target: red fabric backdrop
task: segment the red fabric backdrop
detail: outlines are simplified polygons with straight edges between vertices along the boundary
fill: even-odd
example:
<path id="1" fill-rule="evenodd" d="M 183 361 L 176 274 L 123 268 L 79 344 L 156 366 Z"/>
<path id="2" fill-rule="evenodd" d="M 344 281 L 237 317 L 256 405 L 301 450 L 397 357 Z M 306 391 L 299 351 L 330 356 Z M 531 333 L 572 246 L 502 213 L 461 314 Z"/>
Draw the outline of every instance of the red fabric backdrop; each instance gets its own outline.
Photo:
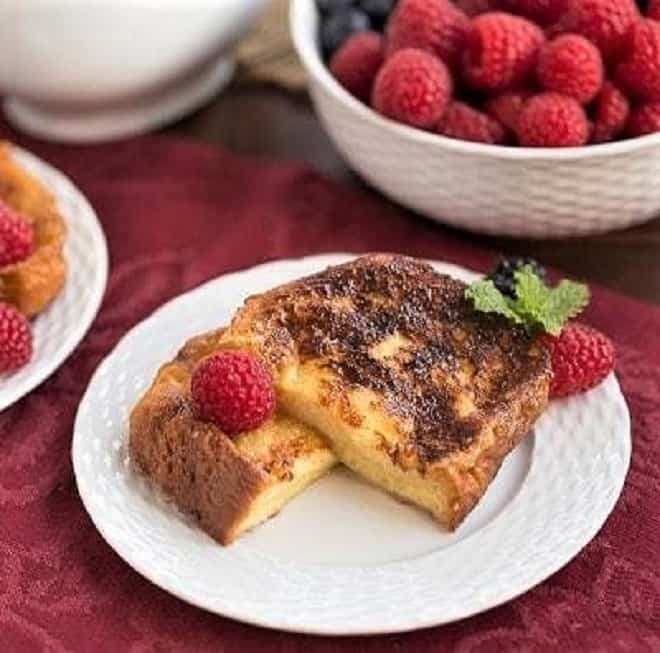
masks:
<path id="1" fill-rule="evenodd" d="M 624 494 L 602 531 L 575 560 L 546 582 L 512 603 L 459 623 L 409 634 L 367 638 L 325 639 L 269 631 L 233 622 L 184 604 L 149 583 L 123 563 L 97 534 L 77 495 L 69 454 L 74 416 L 79 399 L 95 367 L 127 330 L 165 301 L 213 276 L 270 259 L 323 252 L 385 250 L 443 259 L 485 270 L 492 263 L 492 254 L 473 248 L 467 240 L 433 224 L 384 207 L 377 198 L 362 196 L 326 180 L 303 165 L 242 158 L 202 145 L 157 138 L 142 138 L 112 145 L 78 148 L 19 141 L 69 174 L 94 204 L 110 241 L 112 270 L 106 297 L 92 330 L 68 361 L 41 387 L 0 415 L 0 646 L 3 651 L 215 651 L 248 653 L 267 650 L 285 653 L 358 651 L 423 653 L 449 650 L 478 653 L 501 650 L 660 651 L 660 310 L 597 288 L 587 319 L 616 339 L 619 353 L 618 371 L 633 415 L 634 455 Z"/>

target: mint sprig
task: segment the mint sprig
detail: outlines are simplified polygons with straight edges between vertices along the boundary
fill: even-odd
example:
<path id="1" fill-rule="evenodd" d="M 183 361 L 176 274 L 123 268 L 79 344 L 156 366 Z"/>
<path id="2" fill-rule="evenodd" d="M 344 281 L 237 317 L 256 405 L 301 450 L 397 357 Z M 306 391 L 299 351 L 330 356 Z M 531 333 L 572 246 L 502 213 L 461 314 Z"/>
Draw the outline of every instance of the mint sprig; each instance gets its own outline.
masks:
<path id="1" fill-rule="evenodd" d="M 558 336 L 567 321 L 577 316 L 588 304 L 590 300 L 589 288 L 584 284 L 563 280 L 555 287 L 548 286 L 535 274 L 531 266 L 526 266 L 515 272 L 516 290 L 516 298 L 510 298 L 501 293 L 491 280 L 481 280 L 473 283 L 466 289 L 466 296 L 478 311 L 502 315 L 514 323 L 524 326 L 529 333 L 544 332 Z"/>

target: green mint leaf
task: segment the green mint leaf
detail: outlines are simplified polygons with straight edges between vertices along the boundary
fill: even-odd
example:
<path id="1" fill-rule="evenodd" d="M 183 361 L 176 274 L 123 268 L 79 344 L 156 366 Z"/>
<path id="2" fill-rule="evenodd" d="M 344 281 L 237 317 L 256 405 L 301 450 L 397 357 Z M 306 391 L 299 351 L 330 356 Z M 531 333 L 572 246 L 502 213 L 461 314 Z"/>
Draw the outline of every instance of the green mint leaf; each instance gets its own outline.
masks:
<path id="1" fill-rule="evenodd" d="M 515 272 L 516 288 L 516 299 L 511 299 L 503 295 L 490 280 L 483 280 L 473 283 L 466 291 L 466 297 L 471 300 L 476 310 L 483 312 L 500 314 L 516 324 L 524 325 L 528 332 L 544 331 L 557 336 L 567 321 L 576 316 L 586 307 L 590 299 L 589 289 L 586 285 L 565 280 L 553 288 L 546 285 L 534 272 L 530 266 L 526 266 Z"/>
<path id="2" fill-rule="evenodd" d="M 482 280 L 472 283 L 466 290 L 466 297 L 473 302 L 475 309 L 482 312 L 500 314 L 517 324 L 521 324 L 524 322 L 510 306 L 510 300 L 499 291 L 491 280 Z"/>
<path id="3" fill-rule="evenodd" d="M 559 335 L 563 327 L 568 320 L 577 316 L 588 304 L 590 300 L 590 294 L 588 286 L 563 279 L 558 286 L 552 289 L 545 303 L 539 321 L 544 330 L 553 335 Z"/>

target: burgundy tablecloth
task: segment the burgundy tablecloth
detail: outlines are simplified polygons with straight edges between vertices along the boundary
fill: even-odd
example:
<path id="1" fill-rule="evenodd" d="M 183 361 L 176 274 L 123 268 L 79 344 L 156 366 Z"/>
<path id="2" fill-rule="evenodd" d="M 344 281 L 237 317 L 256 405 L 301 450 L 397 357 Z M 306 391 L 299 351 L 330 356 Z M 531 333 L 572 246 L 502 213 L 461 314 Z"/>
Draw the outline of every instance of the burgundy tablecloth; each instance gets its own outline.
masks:
<path id="1" fill-rule="evenodd" d="M 274 258 L 343 250 L 388 250 L 452 261 L 485 269 L 493 257 L 433 224 L 387 209 L 376 199 L 360 196 L 321 177 L 303 165 L 241 158 L 207 146 L 157 138 L 143 138 L 113 145 L 79 148 L 22 142 L 70 175 L 95 205 L 108 237 L 113 267 L 106 296 L 94 327 L 65 365 L 37 390 L 0 415 L 0 651 L 221 651 L 225 653 L 271 651 L 284 653 L 357 651 L 418 653 L 450 650 L 477 653 L 502 650 L 546 651 L 660 651 L 660 310 L 596 288 L 588 319 L 616 339 L 619 353 L 618 371 L 633 415 L 634 455 L 624 494 L 602 531 L 577 558 L 546 582 L 509 604 L 456 624 L 403 635 L 340 639 L 299 636 L 250 627 L 192 608 L 157 588 L 129 568 L 102 540 L 85 512 L 76 491 L 69 452 L 76 406 L 94 369 L 124 333 L 163 302 L 213 276 Z"/>

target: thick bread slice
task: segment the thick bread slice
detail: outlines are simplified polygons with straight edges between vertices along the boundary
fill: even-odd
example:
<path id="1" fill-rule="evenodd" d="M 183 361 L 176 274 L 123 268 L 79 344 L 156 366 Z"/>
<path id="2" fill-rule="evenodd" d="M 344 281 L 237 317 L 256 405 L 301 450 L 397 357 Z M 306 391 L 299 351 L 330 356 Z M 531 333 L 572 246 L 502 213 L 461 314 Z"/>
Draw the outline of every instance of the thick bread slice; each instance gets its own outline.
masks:
<path id="1" fill-rule="evenodd" d="M 198 419 L 191 404 L 189 387 L 191 371 L 197 361 L 217 349 L 222 331 L 217 331 L 193 339 L 186 344 L 175 359 L 161 368 L 153 384 L 133 410 L 130 419 L 129 448 L 132 461 L 183 510 L 196 516 L 204 530 L 225 545 L 278 512 L 284 504 L 326 473 L 337 461 L 323 439 L 315 430 L 279 413 L 258 429 L 231 439 L 216 426 Z"/>
<path id="2" fill-rule="evenodd" d="M 502 318 L 475 312 L 465 297 L 465 284 L 435 272 L 429 265 L 403 256 L 370 255 L 249 299 L 220 338 L 220 346 L 252 350 L 269 363 L 281 407 L 303 423 L 315 427 L 326 437 L 340 461 L 380 487 L 431 512 L 446 528 L 456 528 L 485 492 L 507 453 L 523 438 L 547 405 L 550 371 L 546 350 Z"/>
<path id="3" fill-rule="evenodd" d="M 35 250 L 27 259 L 11 265 L 0 267 L 0 301 L 14 305 L 27 316 L 31 317 L 43 311 L 62 289 L 66 276 L 66 268 L 63 252 L 66 230 L 64 222 L 49 191 L 38 181 L 26 172 L 12 157 L 10 144 L 0 142 L 0 198 L 33 225 L 35 237 Z"/>

